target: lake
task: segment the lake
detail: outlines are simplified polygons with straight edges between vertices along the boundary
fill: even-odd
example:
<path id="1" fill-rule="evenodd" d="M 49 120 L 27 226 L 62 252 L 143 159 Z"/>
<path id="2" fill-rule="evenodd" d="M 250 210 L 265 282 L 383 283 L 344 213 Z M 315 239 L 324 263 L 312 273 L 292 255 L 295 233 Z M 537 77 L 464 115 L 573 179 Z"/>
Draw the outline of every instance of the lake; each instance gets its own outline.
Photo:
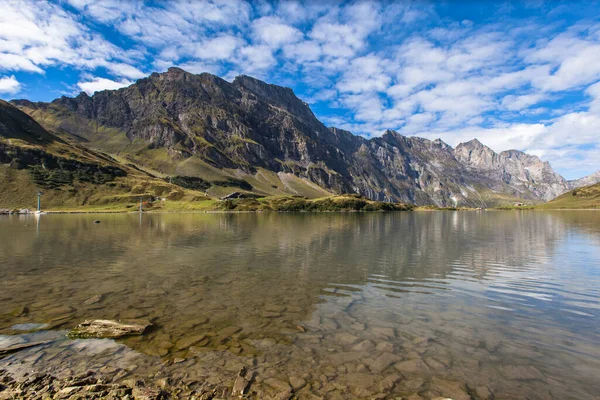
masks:
<path id="1" fill-rule="evenodd" d="M 120 378 L 166 376 L 185 381 L 204 381 L 231 386 L 240 368 L 246 366 L 257 373 L 251 388 L 263 396 L 276 394 L 280 387 L 291 381 L 299 398 L 374 398 L 434 398 L 442 395 L 456 399 L 597 399 L 600 391 L 600 211 L 464 211 L 456 212 L 344 213 L 153 214 L 0 216 L 0 345 L 32 340 L 51 340 L 47 345 L 18 352 L 0 360 L 0 367 L 18 376 L 35 370 L 64 376 L 92 369 Z M 66 339 L 65 333 L 85 319 L 149 319 L 154 325 L 146 334 L 118 340 Z"/>

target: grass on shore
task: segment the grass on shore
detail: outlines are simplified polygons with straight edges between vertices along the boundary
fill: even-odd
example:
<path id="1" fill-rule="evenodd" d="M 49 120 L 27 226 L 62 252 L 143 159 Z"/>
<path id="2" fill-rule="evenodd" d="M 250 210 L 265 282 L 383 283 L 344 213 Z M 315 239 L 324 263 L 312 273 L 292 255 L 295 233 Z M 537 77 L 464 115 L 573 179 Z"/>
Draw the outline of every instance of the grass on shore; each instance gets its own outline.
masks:
<path id="1" fill-rule="evenodd" d="M 600 209 L 600 183 L 575 189 L 562 195 L 547 203 L 536 206 L 537 209 Z"/>
<path id="2" fill-rule="evenodd" d="M 203 198 L 195 200 L 170 200 L 150 202 L 143 202 L 143 212 L 249 212 L 254 211 L 277 212 L 358 212 L 381 211 L 413 211 L 414 206 L 407 204 L 379 202 L 370 200 L 358 195 L 347 195 L 331 196 L 315 199 L 310 199 L 294 196 L 274 196 L 270 197 L 221 200 Z M 139 202 L 123 202 L 98 205 L 89 205 L 77 207 L 52 207 L 43 209 L 49 212 L 63 212 L 67 213 L 84 212 L 135 212 L 139 210 Z"/>

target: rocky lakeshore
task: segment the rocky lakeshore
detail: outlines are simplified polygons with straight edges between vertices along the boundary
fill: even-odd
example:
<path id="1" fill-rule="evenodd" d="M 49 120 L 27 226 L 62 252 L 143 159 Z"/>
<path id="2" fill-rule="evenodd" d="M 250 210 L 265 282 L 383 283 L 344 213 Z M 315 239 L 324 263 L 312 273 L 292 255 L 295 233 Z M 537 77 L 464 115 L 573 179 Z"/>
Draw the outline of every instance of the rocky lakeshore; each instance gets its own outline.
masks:
<path id="1" fill-rule="evenodd" d="M 68 378 L 60 379 L 48 374 L 31 374 L 19 380 L 14 379 L 5 370 L 0 370 L 0 400 L 19 399 L 102 399 L 115 400 L 119 399 L 140 400 L 183 399 L 213 399 L 230 397 L 232 393 L 231 388 L 212 385 L 207 383 L 193 382 L 186 383 L 180 382 L 175 383 L 169 378 L 155 378 L 147 380 L 137 379 L 131 379 L 120 382 L 114 380 L 121 370 L 115 369 L 112 374 L 97 374 L 91 371 Z"/>
<path id="2" fill-rule="evenodd" d="M 209 400 L 241 398 L 282 400 L 295 399 L 342 399 L 346 397 L 332 396 L 323 397 L 311 394 L 309 390 L 299 390 L 306 387 L 306 381 L 300 377 L 291 378 L 289 382 L 271 380 L 268 384 L 279 389 L 279 393 L 271 395 L 260 389 L 256 390 L 251 388 L 254 374 L 246 369 L 241 369 L 233 386 L 217 385 L 206 382 L 176 382 L 169 378 L 156 376 L 145 379 L 127 379 L 117 383 L 117 377 L 122 371 L 117 369 L 99 374 L 90 371 L 67 378 L 59 379 L 49 374 L 35 373 L 29 374 L 21 379 L 15 379 L 4 370 L 0 370 L 0 400 L 25 399 L 38 399 L 42 400 L 69 399 L 148 400 L 186 399 Z M 365 398 L 376 400 L 420 400 L 424 398 L 417 394 L 406 397 L 379 393 Z M 465 392 L 460 398 L 469 399 L 480 398 L 479 396 L 473 397 Z M 435 400 L 453 400 L 445 396 L 429 397 Z M 390 383 L 384 380 L 380 384 L 385 385 Z"/>
<path id="3" fill-rule="evenodd" d="M 551 306 L 596 317 L 596 309 L 572 304 L 597 286 L 593 276 L 575 274 L 568 281 L 547 259 L 573 231 L 595 233 L 599 226 L 596 214 L 414 212 L 337 214 L 265 213 L 194 215 L 163 214 L 102 216 L 102 224 L 93 224 L 96 217 L 83 215 L 53 216 L 37 227 L 17 218 L 2 218 L 0 236 L 0 370 L 6 370 L 2 398 L 55 398 L 62 389 L 73 387 L 74 378 L 93 370 L 95 380 L 71 390 L 73 396 L 129 395 L 130 399 L 145 392 L 172 398 L 239 398 L 241 391 L 247 399 L 392 399 L 431 400 L 441 397 L 457 400 L 512 399 L 596 399 L 599 392 L 596 319 L 574 313 L 549 322 L 544 311 Z M 562 282 L 575 294 L 563 293 L 570 302 L 555 305 L 538 298 L 557 298 L 541 284 Z M 597 266 L 593 244 L 586 248 L 589 256 L 575 260 L 560 258 L 561 262 Z M 529 277 L 550 274 L 540 282 Z"/>
<path id="4" fill-rule="evenodd" d="M 65 335 L 65 331 L 36 331 L 41 335 L 49 335 L 46 340 L 33 340 L 25 335 L 12 337 L 16 344 L 0 346 L 0 357 L 4 357 L 0 371 L 0 400 L 17 399 L 128 399 L 132 400 L 187 399 L 225 399 L 236 398 L 281 400 L 296 399 L 408 399 L 412 400 L 435 399 L 494 399 L 493 393 L 486 387 L 471 388 L 468 384 L 436 377 L 429 381 L 410 378 L 436 366 L 431 360 L 402 361 L 403 357 L 394 353 L 394 346 L 388 340 L 396 334 L 392 328 L 377 328 L 375 332 L 383 341 L 362 340 L 349 333 L 336 333 L 328 346 L 341 347 L 339 351 L 330 350 L 337 361 L 299 370 L 292 366 L 294 362 L 284 363 L 285 356 L 274 364 L 264 356 L 240 357 L 240 328 L 234 327 L 223 328 L 217 336 L 220 351 L 206 351 L 208 335 L 198 335 L 178 340 L 176 347 L 188 349 L 186 358 L 168 357 L 159 359 L 143 356 L 124 345 L 115 343 L 115 339 L 134 337 L 144 340 L 144 334 L 154 326 L 148 321 L 85 320 Z M 244 342 L 262 347 L 262 354 L 269 348 L 287 348 L 286 353 L 292 353 L 295 349 L 309 356 L 311 343 L 320 343 L 324 338 L 309 325 L 297 328 L 304 345 L 300 347 L 285 345 L 272 339 Z M 415 338 L 414 344 L 425 349 L 433 341 L 428 338 Z M 284 307 L 268 306 L 270 319 L 284 311 Z M 54 359 L 54 367 L 44 368 L 43 359 Z M 93 359 L 100 353 L 104 353 L 101 365 Z M 33 323 L 21 328 L 39 329 Z M 206 369 L 207 374 L 196 375 L 200 369 Z M 88 365 L 89 369 L 78 373 L 83 365 Z M 152 364 L 151 368 L 141 366 L 145 362 Z M 4 337 L 4 343 L 9 342 L 11 337 Z"/>

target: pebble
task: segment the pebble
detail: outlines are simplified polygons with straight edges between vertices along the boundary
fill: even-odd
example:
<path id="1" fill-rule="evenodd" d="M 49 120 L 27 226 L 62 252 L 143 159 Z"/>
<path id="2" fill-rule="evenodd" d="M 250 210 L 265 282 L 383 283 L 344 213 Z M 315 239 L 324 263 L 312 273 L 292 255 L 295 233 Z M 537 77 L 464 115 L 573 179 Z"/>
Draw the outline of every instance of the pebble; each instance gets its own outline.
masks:
<path id="1" fill-rule="evenodd" d="M 356 352 L 361 352 L 365 351 L 366 352 L 370 352 L 374 350 L 375 349 L 375 345 L 369 340 L 364 340 L 352 347 L 352 350 Z"/>
<path id="2" fill-rule="evenodd" d="M 98 303 L 102 301 L 103 297 L 102 293 L 97 295 L 93 296 L 82 303 L 85 305 L 90 305 Z"/>
<path id="3" fill-rule="evenodd" d="M 176 348 L 181 350 L 197 344 L 202 341 L 206 339 L 206 335 L 202 334 L 183 338 L 176 342 L 175 346 Z"/>
<path id="4" fill-rule="evenodd" d="M 339 333 L 335 335 L 335 341 L 342 345 L 351 345 L 355 343 L 355 342 L 359 340 L 359 338 L 353 335 L 343 332 L 345 333 Z"/>
<path id="5" fill-rule="evenodd" d="M 402 359 L 400 356 L 390 353 L 384 353 L 375 359 L 375 361 L 370 365 L 370 369 L 375 372 L 381 372 L 388 367 Z"/>
<path id="6" fill-rule="evenodd" d="M 289 379 L 290 384 L 293 390 L 296 391 L 300 389 L 306 385 L 306 380 L 301 377 L 297 376 L 291 376 Z"/>

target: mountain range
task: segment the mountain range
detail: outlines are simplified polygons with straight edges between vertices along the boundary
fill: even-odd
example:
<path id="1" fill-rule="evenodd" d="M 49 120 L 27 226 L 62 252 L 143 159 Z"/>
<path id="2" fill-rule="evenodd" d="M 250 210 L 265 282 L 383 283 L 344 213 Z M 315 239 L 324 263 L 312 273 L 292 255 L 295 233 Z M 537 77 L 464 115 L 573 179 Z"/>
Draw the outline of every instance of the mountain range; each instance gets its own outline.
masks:
<path id="1" fill-rule="evenodd" d="M 169 185 L 166 191 L 199 191 L 205 196 L 219 197 L 235 191 L 252 193 L 263 196 L 299 195 L 309 197 L 320 197 L 332 194 L 357 193 L 374 200 L 412 203 L 420 205 L 489 207 L 517 202 L 537 203 L 550 200 L 574 188 L 600 182 L 600 172 L 577 181 L 567 181 L 538 157 L 514 150 L 497 153 L 475 139 L 453 148 L 441 140 L 407 137 L 391 130 L 378 137 L 367 139 L 344 130 L 326 126 L 318 120 L 309 107 L 288 88 L 269 84 L 247 76 L 238 76 L 231 83 L 208 73 L 196 75 L 177 68 L 171 68 L 165 73 L 154 73 L 126 88 L 96 92 L 92 97 L 83 92 L 76 97 L 62 97 L 48 103 L 14 100 L 0 107 L 0 135 L 10 139 L 7 116 L 21 111 L 20 124 L 35 126 L 52 137 L 52 141 L 91 154 L 114 167 L 145 179 L 161 179 Z M 0 146 L 0 164 L 3 158 Z"/>

